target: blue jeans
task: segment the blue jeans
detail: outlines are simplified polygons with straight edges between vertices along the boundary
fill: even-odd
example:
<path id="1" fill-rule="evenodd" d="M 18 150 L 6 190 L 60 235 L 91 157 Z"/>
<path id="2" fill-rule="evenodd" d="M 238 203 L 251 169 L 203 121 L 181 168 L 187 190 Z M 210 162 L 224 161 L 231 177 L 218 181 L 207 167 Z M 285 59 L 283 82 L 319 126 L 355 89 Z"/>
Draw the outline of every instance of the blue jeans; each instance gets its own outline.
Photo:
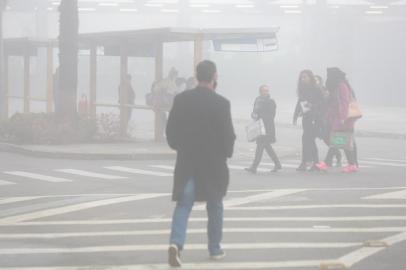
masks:
<path id="1" fill-rule="evenodd" d="M 194 179 L 190 179 L 187 183 L 180 199 L 177 203 L 173 215 L 170 239 L 170 244 L 176 244 L 181 251 L 185 243 L 188 220 L 195 200 L 195 183 Z M 206 205 L 208 220 L 207 230 L 208 240 L 208 248 L 210 255 L 218 255 L 221 251 L 220 243 L 222 239 L 223 223 L 223 203 L 221 198 L 217 200 L 209 200 Z"/>

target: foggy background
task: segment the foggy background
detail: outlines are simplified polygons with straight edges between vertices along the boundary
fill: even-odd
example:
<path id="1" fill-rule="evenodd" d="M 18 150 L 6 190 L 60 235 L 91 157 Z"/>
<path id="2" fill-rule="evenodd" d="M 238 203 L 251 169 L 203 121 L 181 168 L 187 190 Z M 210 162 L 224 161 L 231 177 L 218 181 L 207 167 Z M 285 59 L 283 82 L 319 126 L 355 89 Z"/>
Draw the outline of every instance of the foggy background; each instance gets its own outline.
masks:
<path id="1" fill-rule="evenodd" d="M 271 86 L 271 94 L 283 110 L 292 112 L 296 101 L 296 85 L 299 72 L 303 69 L 310 69 L 325 78 L 325 68 L 336 65 L 344 70 L 364 107 L 404 107 L 406 96 L 405 76 L 406 66 L 406 1 L 316 0 L 310 1 L 230 0 L 79 0 L 80 12 L 80 33 L 165 27 L 221 28 L 228 27 L 280 27 L 278 34 L 279 50 L 266 53 L 238 53 L 214 52 L 211 42 L 205 43 L 207 53 L 204 57 L 216 61 L 219 69 L 219 92 L 233 101 L 235 115 L 248 115 L 257 92 L 258 86 L 265 83 Z M 20 37 L 30 37 L 38 39 L 56 39 L 58 35 L 58 1 L 38 0 L 11 0 L 5 12 L 4 32 L 5 38 Z M 119 83 L 119 57 L 100 56 L 98 60 L 98 102 L 117 102 L 117 90 Z M 166 43 L 164 57 L 164 75 L 173 66 L 179 70 L 179 76 L 186 78 L 193 75 L 193 43 Z M 129 71 L 132 76 L 138 104 L 145 104 L 145 94 L 149 91 L 154 78 L 154 60 L 150 58 L 129 58 Z M 46 50 L 41 49 L 38 58 L 32 57 L 30 71 L 32 96 L 44 97 L 46 92 Z M 10 56 L 10 95 L 23 95 L 23 58 Z M 78 98 L 83 93 L 89 95 L 89 61 L 87 52 L 80 52 Z M 11 113 L 22 110 L 23 102 L 18 99 L 10 102 Z M 32 101 L 32 111 L 43 111 L 44 103 Z M 57 52 L 55 52 L 54 67 L 58 66 Z"/>

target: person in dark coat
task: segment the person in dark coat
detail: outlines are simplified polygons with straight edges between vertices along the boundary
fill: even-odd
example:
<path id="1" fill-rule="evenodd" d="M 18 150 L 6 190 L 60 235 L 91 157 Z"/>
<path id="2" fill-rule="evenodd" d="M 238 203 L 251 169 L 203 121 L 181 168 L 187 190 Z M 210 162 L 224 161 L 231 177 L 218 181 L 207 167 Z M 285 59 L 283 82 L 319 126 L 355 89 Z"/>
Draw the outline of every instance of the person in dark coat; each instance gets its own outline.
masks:
<path id="1" fill-rule="evenodd" d="M 269 89 L 268 85 L 262 85 L 259 89 L 260 96 L 256 98 L 252 115 L 251 115 L 254 120 L 262 120 L 264 125 L 265 131 L 265 135 L 259 136 L 256 141 L 257 145 L 255 156 L 253 163 L 251 167 L 244 169 L 247 171 L 251 172 L 255 174 L 260 163 L 265 149 L 266 151 L 273 161 L 275 165 L 272 172 L 276 172 L 282 168 L 281 164 L 271 144 L 276 142 L 275 125 L 274 121 L 276 113 L 276 104 L 274 100 L 270 98 Z"/>
<path id="2" fill-rule="evenodd" d="M 234 143 L 236 138 L 232 122 L 230 102 L 215 92 L 217 84 L 217 72 L 215 63 L 206 60 L 198 64 L 196 71 L 196 76 L 199 83 L 196 88 L 182 92 L 175 97 L 173 106 L 170 112 L 166 130 L 167 140 L 171 148 L 177 151 L 177 157 L 174 180 L 173 193 L 173 200 L 177 202 L 173 216 L 170 239 L 169 256 L 168 263 L 174 267 L 179 267 L 181 263 L 179 255 L 184 246 L 189 215 L 195 201 L 202 201 L 207 203 L 208 224 L 208 247 L 211 258 L 215 260 L 223 258 L 225 254 L 220 245 L 222 239 L 223 221 L 223 199 L 226 194 L 229 183 L 229 172 L 226 160 L 231 157 L 233 153 Z"/>
<path id="3" fill-rule="evenodd" d="M 321 118 L 321 107 L 323 103 L 323 94 L 321 89 L 317 85 L 313 72 L 309 70 L 305 70 L 300 73 L 298 85 L 298 100 L 293 119 L 293 124 L 296 125 L 299 117 L 302 117 L 303 134 L 302 137 L 302 159 L 301 163 L 297 169 L 297 171 L 306 171 L 308 162 L 312 164 L 310 169 L 312 172 L 320 169 L 316 166 L 319 162 L 318 147 L 317 149 L 316 138 L 318 137 Z"/>

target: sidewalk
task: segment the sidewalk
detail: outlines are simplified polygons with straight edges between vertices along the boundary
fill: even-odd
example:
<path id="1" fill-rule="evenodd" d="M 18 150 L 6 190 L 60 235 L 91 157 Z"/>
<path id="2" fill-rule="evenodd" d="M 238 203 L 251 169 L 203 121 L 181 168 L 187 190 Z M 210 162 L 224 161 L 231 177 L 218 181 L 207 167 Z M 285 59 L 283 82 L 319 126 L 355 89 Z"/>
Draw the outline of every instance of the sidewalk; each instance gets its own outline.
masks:
<path id="1" fill-rule="evenodd" d="M 142 120 L 135 123 L 134 133 L 137 137 L 137 143 L 88 144 L 72 145 L 22 145 L 0 144 L 0 151 L 12 152 L 32 156 L 47 158 L 90 159 L 131 160 L 151 160 L 174 159 L 177 154 L 169 148 L 166 142 L 158 143 L 151 141 L 153 137 L 153 131 L 152 118 L 142 117 L 144 115 L 139 115 Z M 357 122 L 356 131 L 358 136 L 363 136 L 396 139 L 406 139 L 406 108 L 364 108 L 364 117 Z M 288 106 L 279 105 L 276 119 L 277 125 L 277 143 L 273 146 L 280 157 L 292 157 L 299 154 L 300 148 L 301 127 L 291 125 L 292 112 Z M 237 136 L 237 141 L 235 147 L 234 159 L 253 159 L 255 148 L 255 143 L 246 142 L 245 127 L 248 122 L 251 108 L 248 104 L 237 104 L 233 108 L 234 123 Z"/>
<path id="2" fill-rule="evenodd" d="M 169 148 L 166 142 L 156 143 L 151 140 L 153 133 L 148 126 L 139 124 L 138 129 L 145 131 L 141 135 L 138 131 L 138 142 L 134 143 L 116 143 L 94 144 L 53 145 L 17 145 L 0 143 L 0 151 L 16 153 L 31 156 L 45 158 L 83 159 L 132 160 L 170 160 L 176 158 L 176 152 Z M 246 141 L 245 130 L 245 126 L 248 121 L 237 121 L 235 123 L 235 130 L 237 134 L 237 139 L 234 152 L 234 158 L 239 159 L 252 159 L 255 149 L 255 143 L 250 143 Z M 285 139 L 293 136 L 292 130 L 284 128 L 279 129 L 280 136 L 284 138 L 284 143 L 275 145 L 275 149 L 281 157 L 294 155 L 297 150 L 293 147 L 289 146 L 289 142 Z"/>

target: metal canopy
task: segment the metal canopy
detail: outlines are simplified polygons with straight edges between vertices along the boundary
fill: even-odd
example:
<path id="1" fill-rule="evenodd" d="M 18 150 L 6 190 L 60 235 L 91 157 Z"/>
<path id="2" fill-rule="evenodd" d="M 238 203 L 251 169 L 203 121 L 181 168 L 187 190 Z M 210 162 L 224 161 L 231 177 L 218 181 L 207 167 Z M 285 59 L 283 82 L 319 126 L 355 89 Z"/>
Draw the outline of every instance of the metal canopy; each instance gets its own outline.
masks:
<path id="1" fill-rule="evenodd" d="M 154 57 L 156 51 L 163 43 L 184 42 L 200 40 L 226 40 L 251 39 L 274 39 L 279 29 L 277 26 L 270 28 L 221 28 L 205 29 L 183 28 L 160 28 L 118 31 L 90 33 L 79 34 L 79 45 L 80 49 L 87 50 L 96 47 L 104 47 L 104 51 L 105 55 L 116 56 L 120 56 L 123 47 L 129 56 L 144 57 Z M 35 56 L 38 48 L 51 47 L 58 47 L 58 40 L 54 39 L 46 40 L 41 40 L 29 38 L 12 38 L 5 40 L 5 51 L 7 55 L 20 56 L 28 55 Z"/>
<path id="2" fill-rule="evenodd" d="M 274 27 L 272 28 L 220 28 L 206 29 L 184 28 L 159 28 L 136 30 L 122 31 L 106 32 L 82 34 L 80 36 L 81 43 L 97 45 L 118 45 L 123 43 L 136 44 L 157 44 L 169 42 L 181 42 L 194 41 L 198 38 L 205 40 L 233 39 L 248 38 L 273 38 L 280 28 Z"/>

